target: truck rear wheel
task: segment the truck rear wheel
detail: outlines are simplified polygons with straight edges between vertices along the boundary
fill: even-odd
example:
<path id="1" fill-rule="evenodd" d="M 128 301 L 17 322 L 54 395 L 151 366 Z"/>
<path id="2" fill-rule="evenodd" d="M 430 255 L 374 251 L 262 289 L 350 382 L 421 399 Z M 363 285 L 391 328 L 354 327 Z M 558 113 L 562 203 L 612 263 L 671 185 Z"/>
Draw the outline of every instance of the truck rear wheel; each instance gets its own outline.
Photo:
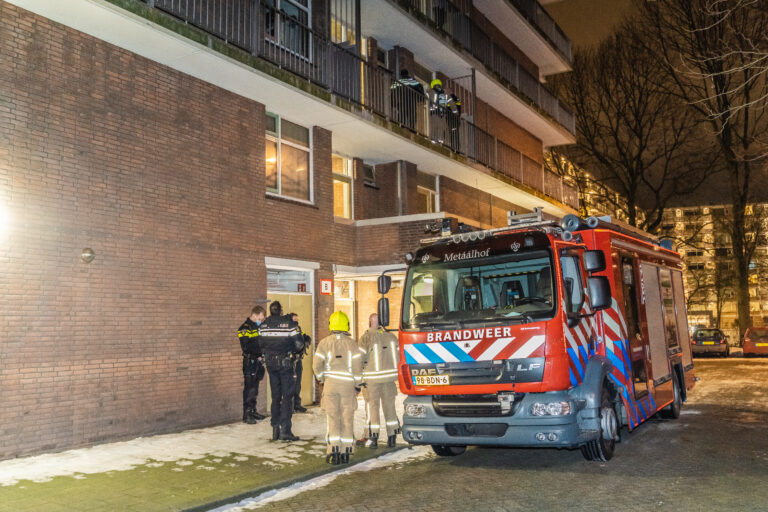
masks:
<path id="1" fill-rule="evenodd" d="M 439 456 L 444 457 L 448 457 L 457 456 L 463 454 L 466 450 L 466 446 L 458 446 L 436 445 L 431 445 L 434 452 Z"/>
<path id="2" fill-rule="evenodd" d="M 680 415 L 682 404 L 682 400 L 679 388 L 677 371 L 673 375 L 673 401 L 661 410 L 661 417 L 668 419 L 677 419 Z"/>
<path id="3" fill-rule="evenodd" d="M 600 428 L 598 438 L 581 445 L 581 451 L 585 459 L 591 461 L 599 461 L 606 462 L 612 458 L 619 429 L 621 428 L 619 424 L 611 393 L 604 384 L 601 394 L 600 417 Z"/>

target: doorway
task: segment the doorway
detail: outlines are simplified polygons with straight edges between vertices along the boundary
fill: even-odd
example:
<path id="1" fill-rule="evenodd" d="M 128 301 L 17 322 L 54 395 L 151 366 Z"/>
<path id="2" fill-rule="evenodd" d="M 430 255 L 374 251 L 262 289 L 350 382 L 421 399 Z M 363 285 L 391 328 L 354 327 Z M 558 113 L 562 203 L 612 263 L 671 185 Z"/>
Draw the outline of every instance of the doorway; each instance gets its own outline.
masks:
<path id="1" fill-rule="evenodd" d="M 284 314 L 297 313 L 299 320 L 299 324 L 304 333 L 312 337 L 312 347 L 308 350 L 303 359 L 303 373 L 301 379 L 301 390 L 300 395 L 302 404 L 313 404 L 315 396 L 314 383 L 312 368 L 312 360 L 316 343 L 314 332 L 314 270 L 304 270 L 267 267 L 267 298 L 269 302 L 280 301 Z M 267 383 L 268 408 L 270 400 L 269 388 Z"/>

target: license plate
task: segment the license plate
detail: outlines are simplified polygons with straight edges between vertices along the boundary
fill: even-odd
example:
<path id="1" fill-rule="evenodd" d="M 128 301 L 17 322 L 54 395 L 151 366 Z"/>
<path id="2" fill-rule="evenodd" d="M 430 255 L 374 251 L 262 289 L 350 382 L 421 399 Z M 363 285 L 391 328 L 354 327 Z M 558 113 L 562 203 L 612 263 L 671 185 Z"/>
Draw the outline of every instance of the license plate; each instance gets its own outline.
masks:
<path id="1" fill-rule="evenodd" d="M 763 347 L 768 346 L 768 343 L 756 343 L 755 345 L 758 347 Z"/>
<path id="2" fill-rule="evenodd" d="M 705 341 L 701 343 L 704 345 L 714 345 L 714 342 L 712 341 Z"/>
<path id="3" fill-rule="evenodd" d="M 429 375 L 427 376 L 413 376 L 413 380 L 415 385 L 449 385 L 449 376 L 445 375 Z"/>

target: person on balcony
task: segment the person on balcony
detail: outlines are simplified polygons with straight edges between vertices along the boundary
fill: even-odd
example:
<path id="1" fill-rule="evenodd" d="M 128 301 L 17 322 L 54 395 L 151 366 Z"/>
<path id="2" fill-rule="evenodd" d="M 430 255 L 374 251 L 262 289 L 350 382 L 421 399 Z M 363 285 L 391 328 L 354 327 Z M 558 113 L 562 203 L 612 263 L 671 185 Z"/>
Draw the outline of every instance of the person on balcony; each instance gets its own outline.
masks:
<path id="1" fill-rule="evenodd" d="M 400 70 L 400 78 L 392 84 L 391 89 L 392 114 L 394 119 L 401 124 L 412 131 L 416 131 L 416 123 L 418 116 L 417 112 L 422 106 L 426 98 L 426 94 L 421 83 L 410 75 L 407 69 Z"/>
<path id="2" fill-rule="evenodd" d="M 447 114 L 450 113 L 449 101 L 448 96 L 443 88 L 442 80 L 435 78 L 430 85 L 430 135 L 433 141 L 443 144 L 448 138 Z"/>

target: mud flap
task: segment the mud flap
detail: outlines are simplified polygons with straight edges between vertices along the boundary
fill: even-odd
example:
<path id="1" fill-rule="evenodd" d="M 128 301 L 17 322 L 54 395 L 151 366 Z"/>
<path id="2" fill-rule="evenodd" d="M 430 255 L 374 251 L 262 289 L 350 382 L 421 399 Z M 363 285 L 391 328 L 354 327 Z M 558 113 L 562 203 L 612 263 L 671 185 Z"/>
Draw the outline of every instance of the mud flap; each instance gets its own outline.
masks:
<path id="1" fill-rule="evenodd" d="M 596 438 L 600 431 L 600 405 L 602 385 L 607 376 L 613 371 L 613 366 L 605 356 L 595 355 L 589 359 L 582 383 L 572 391 L 573 398 L 583 404 L 577 415 L 578 426 L 584 440 L 591 440 Z"/>

